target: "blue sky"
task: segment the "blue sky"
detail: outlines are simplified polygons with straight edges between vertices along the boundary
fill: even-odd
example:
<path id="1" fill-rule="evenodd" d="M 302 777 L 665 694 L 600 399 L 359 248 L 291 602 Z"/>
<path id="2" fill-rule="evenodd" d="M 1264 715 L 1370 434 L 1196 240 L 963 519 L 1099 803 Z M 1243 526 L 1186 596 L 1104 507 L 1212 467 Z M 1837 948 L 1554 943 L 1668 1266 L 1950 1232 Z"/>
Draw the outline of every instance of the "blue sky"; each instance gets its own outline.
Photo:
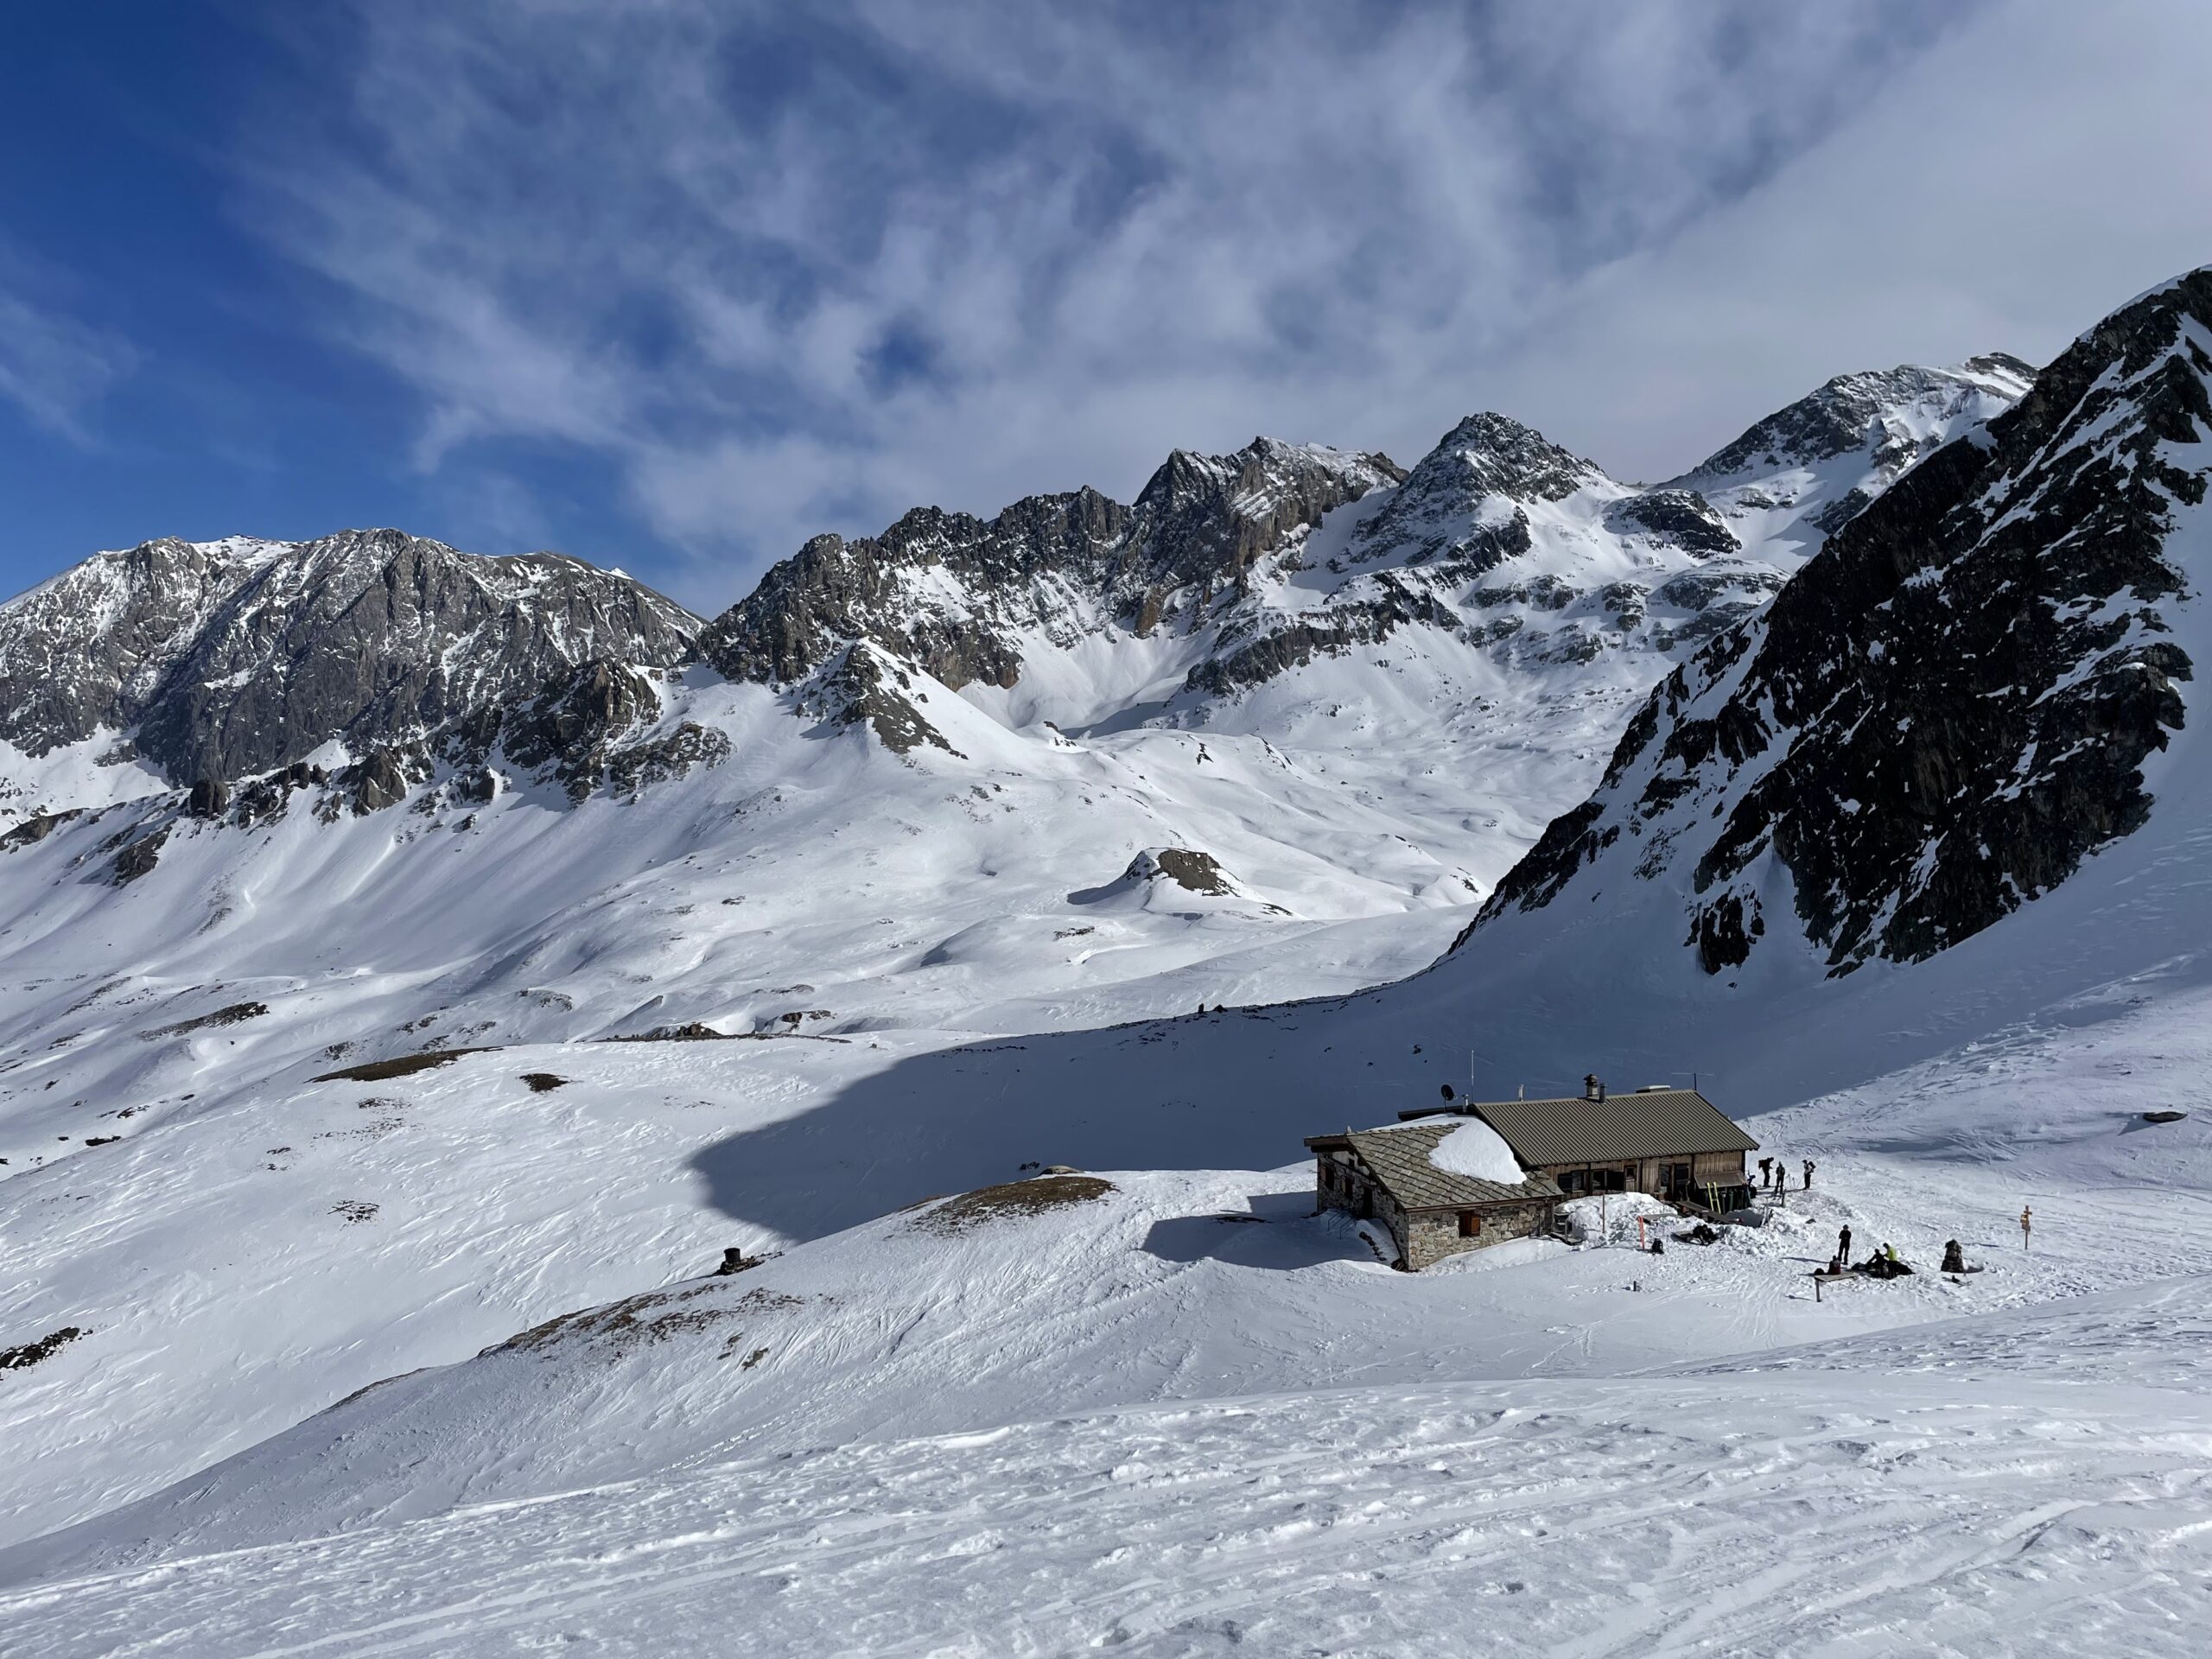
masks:
<path id="1" fill-rule="evenodd" d="M 2173 0 L 1860 0 L 1789 8 L 1759 0 L 1512 0 L 1488 6 L 1229 0 L 1205 8 L 860 0 L 799 8 L 678 0 L 109 4 L 16 9 L 0 65 L 0 588 L 156 534 L 302 536 L 389 523 L 487 553 L 550 546 L 631 569 L 700 609 L 720 608 L 814 530 L 865 533 L 923 500 L 985 512 L 1024 493 L 1090 483 L 1126 499 L 1171 447 L 1230 448 L 1257 434 L 1387 449 L 1408 464 L 1464 413 L 1501 408 L 1629 477 L 1672 472 L 1834 372 L 2006 348 L 2039 359 L 2133 291 L 2212 257 L 2212 169 L 2197 167 L 2212 10 Z"/>

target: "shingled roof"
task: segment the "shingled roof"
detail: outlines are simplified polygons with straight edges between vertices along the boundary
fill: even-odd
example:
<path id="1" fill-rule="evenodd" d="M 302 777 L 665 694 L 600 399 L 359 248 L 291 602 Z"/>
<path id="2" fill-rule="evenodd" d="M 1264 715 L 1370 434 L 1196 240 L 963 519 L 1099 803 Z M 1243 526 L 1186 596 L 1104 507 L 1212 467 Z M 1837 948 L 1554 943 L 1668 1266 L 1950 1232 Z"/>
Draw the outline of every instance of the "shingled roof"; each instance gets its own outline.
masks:
<path id="1" fill-rule="evenodd" d="M 1307 1145 L 1319 1150 L 1346 1143 L 1404 1210 L 1460 1209 L 1490 1204 L 1557 1198 L 1561 1192 L 1551 1178 L 1536 1173 L 1520 1184 L 1500 1183 L 1438 1168 L 1430 1160 L 1430 1153 L 1458 1126 L 1459 1119 L 1451 1117 L 1391 1128 L 1349 1131 L 1338 1135 L 1308 1137 Z"/>
<path id="2" fill-rule="evenodd" d="M 1758 1143 L 1694 1090 L 1655 1090 L 1610 1096 L 1599 1101 L 1580 1096 L 1548 1099 L 1471 1103 L 1460 1109 L 1479 1115 L 1497 1130 L 1522 1163 L 1533 1166 L 1617 1162 L 1706 1153 L 1757 1150 Z"/>

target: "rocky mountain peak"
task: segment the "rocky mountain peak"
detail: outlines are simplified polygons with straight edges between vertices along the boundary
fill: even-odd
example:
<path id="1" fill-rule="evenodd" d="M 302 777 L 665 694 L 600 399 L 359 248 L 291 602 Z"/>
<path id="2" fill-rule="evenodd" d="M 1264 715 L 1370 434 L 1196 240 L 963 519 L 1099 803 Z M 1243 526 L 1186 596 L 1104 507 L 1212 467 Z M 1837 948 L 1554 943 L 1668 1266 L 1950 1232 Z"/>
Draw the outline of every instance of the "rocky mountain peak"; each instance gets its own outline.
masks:
<path id="1" fill-rule="evenodd" d="M 1562 500 L 1588 485 L 1607 481 L 1600 469 L 1516 421 L 1490 411 L 1463 418 L 1407 475 L 1389 502 L 1356 531 L 1345 557 L 1354 564 L 1388 556 L 1409 556 L 1417 563 L 1442 558 L 1478 573 L 1527 549 L 1527 518 L 1517 506 Z"/>
<path id="2" fill-rule="evenodd" d="M 1689 480 L 1724 480 L 1748 473 L 1789 466 L 1808 466 L 1864 450 L 1872 450 L 1886 477 L 1893 477 L 1923 453 L 1929 435 L 1945 435 L 1956 416 L 1984 404 L 1987 415 L 2018 398 L 2036 377 L 2032 366 L 2008 354 L 1989 353 L 1950 368 L 1907 365 L 1887 370 L 1837 375 L 1802 398 L 1760 420 L 1686 476 Z"/>
<path id="3" fill-rule="evenodd" d="M 1009 688 L 1020 679 L 1023 631 L 1081 632 L 1117 627 L 1148 633 L 1174 597 L 1235 587 L 1252 563 L 1304 533 L 1330 511 L 1402 475 L 1389 459 L 1261 438 L 1228 455 L 1173 451 L 1127 507 L 1091 489 L 1022 499 L 988 520 L 931 508 L 908 512 L 878 537 L 818 537 L 772 570 L 751 595 L 714 620 L 702 642 L 709 658 L 730 678 L 795 684 L 817 671 L 856 640 L 868 639 L 956 688 L 976 682 Z M 925 580 L 932 569 L 951 581 Z"/>
<path id="4" fill-rule="evenodd" d="M 1604 474 L 1595 464 L 1571 453 L 1518 421 L 1492 411 L 1482 411 L 1461 420 L 1421 464 L 1445 473 L 1467 488 L 1483 494 L 1557 501 Z"/>
<path id="5" fill-rule="evenodd" d="M 334 739 L 354 749 L 426 741 L 456 721 L 480 722 L 486 709 L 537 693 L 581 664 L 598 658 L 665 667 L 690 659 L 699 620 L 631 579 L 555 553 L 484 558 L 392 529 L 366 529 L 300 543 L 160 541 L 93 558 L 0 608 L 0 736 L 29 756 L 97 737 L 149 763 L 179 785 L 236 779 L 293 765 Z"/>
<path id="6" fill-rule="evenodd" d="M 1723 634 L 1662 684 L 1628 726 L 1597 794 L 1556 821 L 1493 894 L 1474 926 L 1585 890 L 1651 891 L 1684 906 L 1684 936 L 1707 972 L 1732 971 L 1777 931 L 1799 932 L 1839 974 L 1875 959 L 1916 961 L 1948 948 L 2063 880 L 2096 849 L 2140 827 L 2154 807 L 2145 767 L 2185 722 L 2182 687 L 2191 680 L 2189 556 L 2212 474 L 2212 269 L 2147 294 L 2082 336 L 2009 409 L 1929 454 L 1840 528 L 1760 617 Z"/>

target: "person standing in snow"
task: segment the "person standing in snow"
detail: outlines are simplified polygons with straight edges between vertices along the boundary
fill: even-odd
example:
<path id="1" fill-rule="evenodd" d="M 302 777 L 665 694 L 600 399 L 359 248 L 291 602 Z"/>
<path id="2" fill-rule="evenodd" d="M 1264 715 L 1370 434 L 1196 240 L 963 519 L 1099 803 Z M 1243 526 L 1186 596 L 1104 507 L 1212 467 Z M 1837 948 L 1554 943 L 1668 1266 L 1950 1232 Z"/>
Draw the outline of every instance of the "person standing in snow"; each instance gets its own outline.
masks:
<path id="1" fill-rule="evenodd" d="M 1851 1256 L 1852 1231 L 1847 1224 L 1840 1228 L 1837 1255 L 1847 1268 L 1850 1263 Z"/>
<path id="2" fill-rule="evenodd" d="M 1803 1163 L 1803 1187 L 1809 1191 L 1813 1185 L 1813 1179 L 1815 1166 L 1813 1160 L 1806 1160 Z"/>
<path id="3" fill-rule="evenodd" d="M 1770 1157 L 1762 1159 L 1759 1162 L 1763 1189 L 1770 1187 L 1772 1184 L 1771 1176 L 1772 1167 L 1774 1160 Z"/>

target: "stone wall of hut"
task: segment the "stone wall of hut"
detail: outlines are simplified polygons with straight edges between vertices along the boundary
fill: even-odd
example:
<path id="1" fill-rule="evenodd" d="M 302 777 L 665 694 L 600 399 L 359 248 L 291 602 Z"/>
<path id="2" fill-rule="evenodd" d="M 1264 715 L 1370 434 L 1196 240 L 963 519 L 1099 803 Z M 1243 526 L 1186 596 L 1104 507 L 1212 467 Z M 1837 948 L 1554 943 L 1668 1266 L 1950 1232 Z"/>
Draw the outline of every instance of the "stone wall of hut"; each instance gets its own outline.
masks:
<path id="1" fill-rule="evenodd" d="M 1548 1230 L 1554 1206 L 1548 1200 L 1486 1205 L 1474 1212 L 1480 1217 L 1480 1231 L 1471 1238 L 1460 1234 L 1458 1211 L 1420 1212 L 1407 1218 L 1402 1237 L 1408 1266 L 1415 1272 L 1447 1257 Z"/>

